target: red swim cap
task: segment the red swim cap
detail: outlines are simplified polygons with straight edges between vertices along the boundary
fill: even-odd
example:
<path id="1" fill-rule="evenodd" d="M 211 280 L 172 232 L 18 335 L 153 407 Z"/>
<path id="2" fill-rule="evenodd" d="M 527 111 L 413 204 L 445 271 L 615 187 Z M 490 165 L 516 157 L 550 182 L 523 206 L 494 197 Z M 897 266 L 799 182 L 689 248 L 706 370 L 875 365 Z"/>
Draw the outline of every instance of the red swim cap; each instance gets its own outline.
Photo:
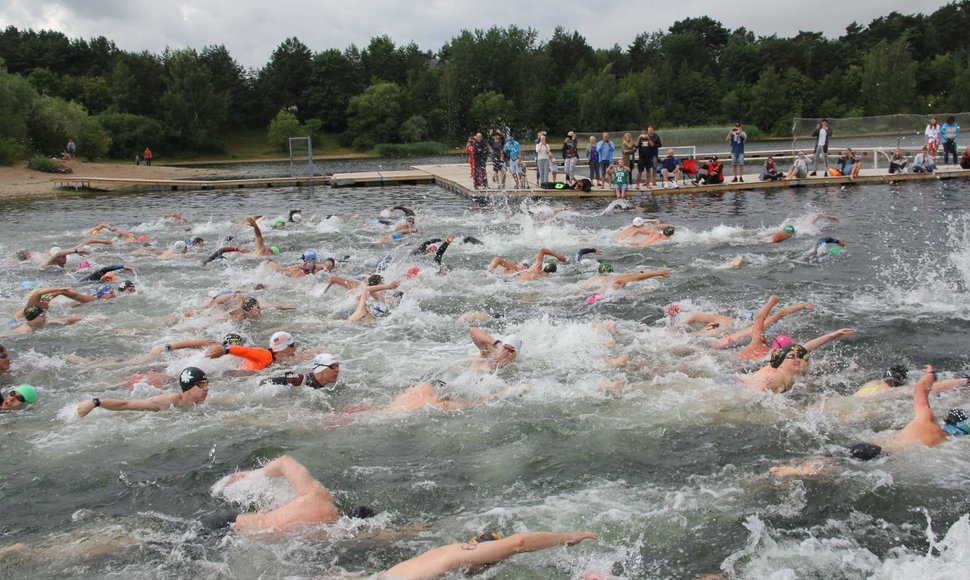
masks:
<path id="1" fill-rule="evenodd" d="M 406 274 L 407 278 L 412 278 L 416 276 L 420 273 L 420 269 L 417 267 L 413 267 L 409 269 L 408 269 Z"/>
<path id="2" fill-rule="evenodd" d="M 681 312 L 681 307 L 677 304 L 673 304 L 666 309 L 667 316 L 672 318 Z"/>

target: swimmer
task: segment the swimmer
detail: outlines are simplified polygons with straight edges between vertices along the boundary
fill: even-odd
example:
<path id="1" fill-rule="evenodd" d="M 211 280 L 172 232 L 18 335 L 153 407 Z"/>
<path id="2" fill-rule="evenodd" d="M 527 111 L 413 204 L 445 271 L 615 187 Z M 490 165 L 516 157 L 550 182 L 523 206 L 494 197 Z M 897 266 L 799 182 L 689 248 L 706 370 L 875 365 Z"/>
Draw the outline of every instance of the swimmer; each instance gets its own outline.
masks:
<path id="1" fill-rule="evenodd" d="M 32 254 L 29 250 L 25 248 L 21 248 L 16 251 L 14 260 L 11 261 L 12 264 L 30 262 L 32 258 Z"/>
<path id="2" fill-rule="evenodd" d="M 105 282 L 113 280 L 113 272 L 126 271 L 133 273 L 137 272 L 132 266 L 120 263 L 103 267 L 86 275 L 79 280 L 79 283 L 90 282 Z"/>
<path id="3" fill-rule="evenodd" d="M 786 225 L 780 230 L 771 235 L 767 240 L 768 242 L 773 243 L 779 243 L 790 238 L 795 234 L 795 230 L 794 226 L 789 224 L 790 225 Z"/>
<path id="4" fill-rule="evenodd" d="M 122 242 L 136 242 L 143 243 L 148 242 L 148 237 L 145 235 L 136 235 L 131 232 L 123 230 L 117 227 L 106 224 L 100 224 L 94 228 L 89 233 L 93 235 L 99 233 L 103 230 L 107 230 L 115 234 L 118 240 Z"/>
<path id="5" fill-rule="evenodd" d="M 510 334 L 498 340 L 480 328 L 474 328 L 469 331 L 469 335 L 473 343 L 479 350 L 479 357 L 471 364 L 470 369 L 491 372 L 495 372 L 516 360 L 517 354 L 522 345 L 522 341 L 517 336 Z"/>
<path id="6" fill-rule="evenodd" d="M 882 445 L 883 449 L 896 450 L 902 445 L 912 442 L 918 442 L 927 447 L 933 447 L 946 440 L 947 434 L 936 422 L 929 401 L 929 394 L 936 380 L 936 374 L 932 365 L 925 365 L 923 374 L 915 385 L 913 393 L 913 401 L 914 415 L 912 420 L 902 429 Z"/>
<path id="7" fill-rule="evenodd" d="M 773 313 L 770 312 L 778 302 L 778 296 L 771 296 L 761 310 L 752 316 L 752 326 L 736 331 L 718 342 L 707 345 L 711 348 L 722 350 L 731 348 L 746 347 L 740 358 L 755 359 L 768 354 L 770 341 L 765 337 L 764 331 L 778 322 L 786 316 L 805 310 L 814 310 L 814 305 L 808 302 L 798 303 L 784 307 Z M 758 344 L 751 345 L 753 336 L 760 337 Z M 717 334 L 710 331 L 708 334 Z"/>
<path id="8" fill-rule="evenodd" d="M 189 223 L 180 213 L 168 213 L 163 215 L 161 219 L 172 222 L 182 224 Z"/>
<path id="9" fill-rule="evenodd" d="M 221 344 L 212 345 L 206 348 L 205 356 L 209 358 L 219 358 L 225 355 L 231 355 L 243 359 L 242 370 L 260 370 L 276 362 L 294 360 L 298 355 L 296 341 L 289 332 L 280 331 L 273 334 L 269 341 L 269 348 L 251 347 L 243 345 L 242 337 L 237 334 L 231 334 L 226 336 Z"/>
<path id="10" fill-rule="evenodd" d="M 288 221 L 291 223 L 297 223 L 301 222 L 303 218 L 302 215 L 302 209 L 289 209 Z"/>
<path id="11" fill-rule="evenodd" d="M 633 219 L 631 225 L 625 227 L 613 233 L 613 237 L 617 239 L 623 239 L 632 237 L 638 235 L 648 235 L 655 231 L 655 228 L 659 228 L 670 227 L 669 224 L 663 224 L 659 219 L 645 219 L 638 216 Z"/>
<path id="12" fill-rule="evenodd" d="M 3 345 L 0 345 L 0 372 L 9 372 L 12 362 L 11 355 Z"/>
<path id="13" fill-rule="evenodd" d="M 305 527 L 336 522 L 342 517 L 328 489 L 314 478 L 308 469 L 291 457 L 284 455 L 266 464 L 260 469 L 235 473 L 229 476 L 226 487 L 233 485 L 245 478 L 258 474 L 273 478 L 284 477 L 297 496 L 282 506 L 269 512 L 216 514 L 203 518 L 203 525 L 210 529 L 222 528 L 234 524 L 235 530 L 247 534 L 255 534 L 269 532 L 288 532 Z M 376 513 L 372 508 L 365 506 L 357 506 L 347 511 L 348 517 L 361 518 L 372 517 Z"/>
<path id="14" fill-rule="evenodd" d="M 297 386 L 306 386 L 313 389 L 324 389 L 332 392 L 339 377 L 340 369 L 340 360 L 335 356 L 328 353 L 320 353 L 312 360 L 312 371 L 305 373 L 296 373 L 288 372 L 281 376 L 272 377 L 261 380 L 260 384 L 271 384 Z"/>
<path id="15" fill-rule="evenodd" d="M 494 257 L 487 268 L 488 273 L 493 271 L 500 266 L 506 273 L 510 273 L 519 280 L 532 281 L 557 271 L 557 268 L 554 263 L 545 264 L 544 261 L 545 256 L 551 256 L 566 264 L 568 259 L 564 256 L 546 248 L 541 248 L 536 255 L 531 266 L 525 261 L 517 263 L 507 258 L 499 256 Z"/>
<path id="16" fill-rule="evenodd" d="M 248 216 L 246 219 L 246 223 L 253 228 L 255 239 L 255 248 L 253 252 L 255 255 L 262 256 L 276 256 L 280 254 L 279 248 L 275 246 L 269 248 L 265 245 L 262 233 L 256 221 L 256 216 Z M 290 217 L 292 222 L 294 213 L 291 211 Z M 298 212 L 294 215 L 300 215 Z"/>
<path id="17" fill-rule="evenodd" d="M 108 300 L 116 298 L 120 295 L 125 294 L 134 294 L 136 290 L 135 285 L 129 280 L 125 280 L 124 283 L 117 287 L 107 284 L 102 284 L 97 287 L 94 294 L 87 294 L 79 292 L 69 288 L 65 288 L 61 295 L 76 301 L 76 306 L 101 300 Z"/>
<path id="18" fill-rule="evenodd" d="M 428 382 L 419 382 L 397 397 L 388 405 L 375 410 L 379 412 L 394 413 L 410 412 L 426 408 L 432 408 L 443 411 L 462 410 L 468 409 L 500 396 L 504 391 L 500 390 L 472 401 L 460 402 L 454 400 L 448 396 L 441 396 L 437 391 L 434 385 Z"/>
<path id="19" fill-rule="evenodd" d="M 251 297 L 245 297 L 242 292 L 225 291 L 216 295 L 199 308 L 189 310 L 184 312 L 184 316 L 191 317 L 217 307 L 220 311 L 224 312 L 230 320 L 237 321 L 260 318 L 262 309 L 258 299 Z M 290 308 L 282 305 L 276 305 L 277 310 Z"/>
<path id="20" fill-rule="evenodd" d="M 90 252 L 85 250 L 81 250 L 79 245 L 65 250 L 58 247 L 52 247 L 47 258 L 46 258 L 40 263 L 39 268 L 45 268 L 49 266 L 58 266 L 62 268 L 66 266 L 68 255 L 75 254 L 82 256 L 86 256 L 90 255 Z"/>
<path id="21" fill-rule="evenodd" d="M 11 332 L 17 334 L 21 334 L 34 331 L 50 324 L 70 325 L 82 321 L 83 317 L 76 317 L 48 318 L 46 310 L 39 306 L 31 304 L 23 309 L 24 323 L 14 328 Z"/>
<path id="22" fill-rule="evenodd" d="M 363 320 L 386 316 L 391 312 L 381 292 L 385 290 L 394 289 L 400 285 L 400 281 L 396 280 L 386 284 L 382 283 L 384 278 L 376 274 L 369 277 L 367 286 L 360 286 L 360 293 L 357 307 L 353 313 L 346 319 L 354 323 Z"/>
<path id="23" fill-rule="evenodd" d="M 267 266 L 276 271 L 280 272 L 289 277 L 296 278 L 300 278 L 310 275 L 314 275 L 319 272 L 330 272 L 334 270 L 336 266 L 336 261 L 332 258 L 327 258 L 320 264 L 317 263 L 317 253 L 315 249 L 306 249 L 301 256 L 302 263 L 286 266 L 281 266 L 270 260 L 264 261 L 261 265 Z"/>
<path id="24" fill-rule="evenodd" d="M 889 393 L 905 384 L 908 377 L 908 369 L 901 365 L 893 365 L 888 368 L 880 379 L 868 382 L 856 391 L 855 396 L 866 398 Z M 946 391 L 956 387 L 970 384 L 970 374 L 964 374 L 954 379 L 946 379 L 934 382 L 932 388 L 934 392 Z"/>
<path id="25" fill-rule="evenodd" d="M 527 532 L 514 534 L 504 538 L 492 533 L 483 533 L 468 542 L 452 544 L 435 548 L 401 563 L 379 574 L 378 578 L 409 580 L 429 579 L 442 577 L 451 571 L 460 570 L 470 573 L 480 572 L 485 568 L 497 562 L 517 554 L 538 551 L 563 545 L 573 546 L 587 539 L 597 539 L 598 535 L 590 531 L 562 532 Z"/>
<path id="26" fill-rule="evenodd" d="M 403 236 L 418 233 L 419 231 L 416 227 L 415 212 L 409 208 L 402 206 L 396 206 L 385 210 L 387 212 L 398 210 L 404 212 L 405 216 L 405 220 L 394 227 L 392 231 L 387 233 L 376 240 L 375 243 L 385 243 L 389 241 L 399 239 Z"/>
<path id="27" fill-rule="evenodd" d="M 184 408 L 203 402 L 208 394 L 209 384 L 205 372 L 196 367 L 187 367 L 181 371 L 179 377 L 180 393 L 173 393 L 160 395 L 146 399 L 133 400 L 92 398 L 79 404 L 77 410 L 79 417 L 85 417 L 94 409 L 99 407 L 113 411 L 147 411 L 156 412 L 176 408 Z"/>
<path id="28" fill-rule="evenodd" d="M 598 286 L 604 293 L 610 290 L 622 290 L 628 283 L 645 280 L 656 277 L 669 277 L 673 271 L 669 268 L 664 267 L 657 271 L 629 273 L 627 274 L 614 274 L 612 265 L 607 262 L 601 262 L 598 269 L 599 274 L 577 283 L 582 287 L 587 287 Z"/>
<path id="29" fill-rule="evenodd" d="M 37 402 L 38 396 L 36 390 L 32 385 L 21 385 L 10 390 L 4 394 L 0 394 L 0 400 L 2 400 L 2 404 L 0 404 L 0 410 L 6 411 L 18 409 L 26 405 Z"/>
<path id="30" fill-rule="evenodd" d="M 455 239 L 455 235 L 449 231 L 445 239 L 437 238 L 433 238 L 422 243 L 411 252 L 411 255 L 427 254 L 433 252 L 435 253 L 434 262 L 440 265 L 444 254 Z M 468 236 L 465 240 L 475 240 L 473 242 L 482 243 L 475 238 Z"/>
<path id="31" fill-rule="evenodd" d="M 225 254 L 235 252 L 246 253 L 246 249 L 234 246 L 225 246 L 218 249 L 205 259 L 202 261 L 202 265 L 206 265 L 216 260 L 226 260 Z"/>
<path id="32" fill-rule="evenodd" d="M 650 246 L 667 241 L 675 234 L 675 228 L 669 225 L 665 225 L 659 229 L 649 229 L 647 233 L 639 232 L 636 235 L 642 237 L 632 239 L 626 243 L 633 247 L 645 247 Z"/>
<path id="33" fill-rule="evenodd" d="M 961 437 L 966 435 L 970 435 L 970 416 L 962 409 L 950 409 L 945 415 L 943 429 L 948 435 L 956 437 Z"/>
<path id="34" fill-rule="evenodd" d="M 797 377 L 809 367 L 809 351 L 801 345 L 793 344 L 783 348 L 775 349 L 766 365 L 754 373 L 740 376 L 741 382 L 757 390 L 768 391 L 778 394 L 783 393 L 791 389 Z"/>
<path id="35" fill-rule="evenodd" d="M 841 240 L 830 237 L 822 237 L 817 240 L 814 248 L 813 255 L 819 256 L 820 255 L 841 253 L 847 243 L 843 240 Z"/>
<path id="36" fill-rule="evenodd" d="M 160 259 L 169 259 L 188 253 L 189 245 L 185 240 L 178 240 L 170 247 L 161 252 L 159 256 Z"/>

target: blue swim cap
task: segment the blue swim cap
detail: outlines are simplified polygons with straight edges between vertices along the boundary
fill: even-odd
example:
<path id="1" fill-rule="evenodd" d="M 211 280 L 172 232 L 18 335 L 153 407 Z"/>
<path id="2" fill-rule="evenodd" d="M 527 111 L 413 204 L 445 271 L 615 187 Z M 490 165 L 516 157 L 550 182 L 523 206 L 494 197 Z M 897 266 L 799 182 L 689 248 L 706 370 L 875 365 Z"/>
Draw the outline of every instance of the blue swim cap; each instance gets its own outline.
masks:
<path id="1" fill-rule="evenodd" d="M 109 284 L 102 284 L 97 287 L 96 292 L 96 299 L 102 299 L 105 295 L 113 290 L 113 287 Z"/>
<path id="2" fill-rule="evenodd" d="M 782 230 L 790 234 L 794 234 L 795 230 L 794 226 L 790 225 L 787 225 L 782 228 Z"/>
<path id="3" fill-rule="evenodd" d="M 393 234 L 392 232 L 391 238 L 397 240 L 395 239 L 400 239 L 402 236 L 403 235 L 399 232 L 394 232 Z"/>
<path id="4" fill-rule="evenodd" d="M 317 260 L 317 254 L 315 249 L 308 249 L 303 252 L 302 259 L 305 260 Z"/>

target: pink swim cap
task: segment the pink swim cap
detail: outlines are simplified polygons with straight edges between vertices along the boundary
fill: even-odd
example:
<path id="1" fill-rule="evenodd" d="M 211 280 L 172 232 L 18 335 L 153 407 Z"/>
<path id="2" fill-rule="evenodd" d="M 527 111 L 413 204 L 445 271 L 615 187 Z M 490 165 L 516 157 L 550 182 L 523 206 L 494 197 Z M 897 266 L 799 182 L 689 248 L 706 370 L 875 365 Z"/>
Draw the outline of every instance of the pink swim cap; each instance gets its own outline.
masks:
<path id="1" fill-rule="evenodd" d="M 773 349 L 786 348 L 793 344 L 793 340 L 789 337 L 785 335 L 779 335 L 773 340 L 771 347 Z"/>
<path id="2" fill-rule="evenodd" d="M 76 270 L 81 270 L 90 268 L 90 262 L 86 260 L 83 260 L 77 265 Z"/>
<path id="3" fill-rule="evenodd" d="M 413 267 L 409 269 L 408 269 L 406 274 L 407 278 L 412 278 L 416 276 L 420 273 L 420 269 L 417 267 Z"/>
<path id="4" fill-rule="evenodd" d="M 594 294 L 587 297 L 586 301 L 588 305 L 593 305 L 600 301 L 605 300 L 605 295 L 601 294 Z"/>
<path id="5" fill-rule="evenodd" d="M 142 242 L 143 243 L 148 241 L 149 239 L 147 235 L 141 235 L 136 238 L 136 239 L 138 242 Z"/>
<path id="6" fill-rule="evenodd" d="M 666 309 L 667 316 L 672 318 L 681 312 L 681 306 L 677 304 L 673 304 Z"/>

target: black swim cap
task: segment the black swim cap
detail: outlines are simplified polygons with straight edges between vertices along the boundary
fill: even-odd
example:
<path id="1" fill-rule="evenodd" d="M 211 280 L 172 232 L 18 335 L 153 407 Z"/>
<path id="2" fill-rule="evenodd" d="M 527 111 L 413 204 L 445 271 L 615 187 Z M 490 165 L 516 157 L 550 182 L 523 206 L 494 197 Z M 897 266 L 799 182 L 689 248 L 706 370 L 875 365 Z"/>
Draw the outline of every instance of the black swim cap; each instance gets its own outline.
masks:
<path id="1" fill-rule="evenodd" d="M 547 273 L 553 273 L 557 271 L 557 266 L 555 263 L 551 262 L 543 266 L 543 271 Z"/>
<path id="2" fill-rule="evenodd" d="M 364 519 L 369 518 L 375 516 L 377 512 L 372 508 L 368 506 L 364 505 L 362 506 L 355 506 L 348 510 L 346 516 L 353 518 Z"/>
<path id="3" fill-rule="evenodd" d="M 179 374 L 179 380 L 180 386 L 183 392 L 187 391 L 202 382 L 208 380 L 204 371 L 196 367 L 187 367 Z"/>
<path id="4" fill-rule="evenodd" d="M 24 316 L 27 321 L 32 321 L 45 313 L 44 309 L 37 305 L 29 305 L 24 308 L 23 312 Z"/>
<path id="5" fill-rule="evenodd" d="M 673 235 L 675 233 L 675 229 L 673 226 L 664 227 L 661 233 L 665 236 L 669 237 Z"/>
<path id="6" fill-rule="evenodd" d="M 946 414 L 944 420 L 945 424 L 950 425 L 955 425 L 970 420 L 967 413 L 963 409 L 955 408 L 949 410 Z"/>
<path id="7" fill-rule="evenodd" d="M 787 356 L 791 352 L 795 352 L 798 357 L 808 360 L 809 352 L 802 345 L 796 344 L 792 344 L 782 348 L 777 348 L 772 351 L 769 361 L 770 366 L 777 369 L 782 365 Z"/>
<path id="8" fill-rule="evenodd" d="M 863 461 L 867 461 L 875 458 L 882 454 L 882 448 L 877 445 L 869 443 L 859 443 L 850 447 L 849 450 L 850 455 L 854 458 Z"/>
<path id="9" fill-rule="evenodd" d="M 893 365 L 886 370 L 882 379 L 891 387 L 899 387 L 905 382 L 908 376 L 908 370 L 903 365 Z"/>
<path id="10" fill-rule="evenodd" d="M 473 542 L 478 543 L 489 541 L 493 541 L 502 539 L 502 536 L 496 532 L 492 531 L 483 531 L 475 536 L 469 540 L 469 543 Z"/>
<path id="11" fill-rule="evenodd" d="M 235 345 L 244 345 L 244 340 L 242 336 L 236 333 L 229 333 L 224 336 L 222 343 L 224 346 Z"/>
<path id="12" fill-rule="evenodd" d="M 242 304 L 242 310 L 247 311 L 251 311 L 259 306 L 258 300 L 252 297 L 249 297 L 244 300 Z"/>
<path id="13" fill-rule="evenodd" d="M 384 280 L 382 276 L 378 274 L 372 274 L 367 279 L 367 286 L 374 286 L 382 284 Z"/>

